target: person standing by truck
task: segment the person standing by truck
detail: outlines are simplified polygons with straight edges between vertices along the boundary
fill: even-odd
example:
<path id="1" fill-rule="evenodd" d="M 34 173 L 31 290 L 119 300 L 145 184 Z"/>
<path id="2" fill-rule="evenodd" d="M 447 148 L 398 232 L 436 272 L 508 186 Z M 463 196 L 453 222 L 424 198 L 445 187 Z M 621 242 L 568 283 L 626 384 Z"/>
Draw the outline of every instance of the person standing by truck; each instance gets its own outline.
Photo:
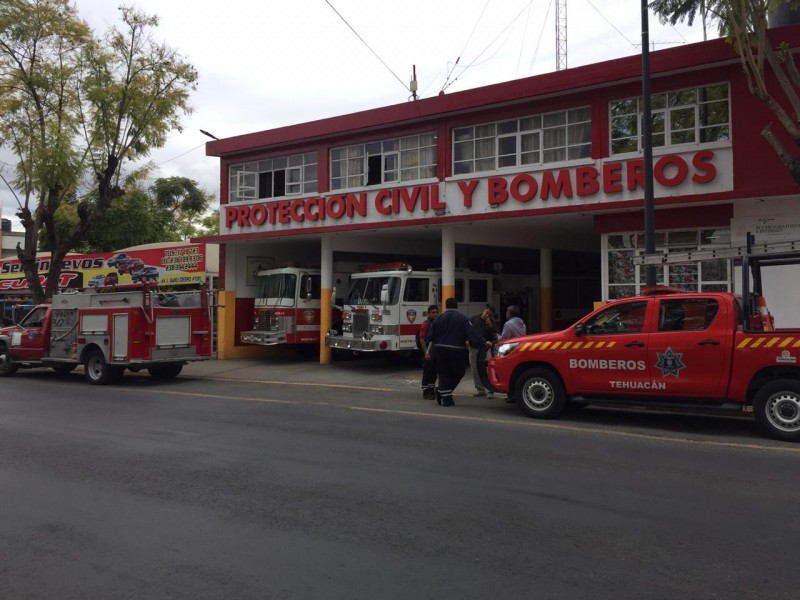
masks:
<path id="1" fill-rule="evenodd" d="M 488 349 L 486 344 L 481 344 L 477 347 L 471 344 L 469 346 L 469 360 L 472 377 L 476 392 L 474 396 L 478 397 L 487 396 L 491 399 L 495 390 L 488 381 L 488 375 L 486 371 L 487 351 Z M 470 318 L 470 321 L 484 339 L 488 341 L 493 341 L 497 336 L 496 324 L 493 318 L 493 311 L 491 307 L 487 305 L 481 313 Z"/>
<path id="2" fill-rule="evenodd" d="M 439 315 L 438 305 L 433 304 L 428 307 L 427 312 L 427 318 L 422 324 L 417 334 L 417 338 L 418 346 L 423 355 L 421 388 L 424 400 L 435 400 L 437 396 L 435 392 L 436 373 L 435 358 L 430 355 L 429 351 L 427 338 L 430 326 Z"/>
<path id="3" fill-rule="evenodd" d="M 438 404 L 445 406 L 454 406 L 453 392 L 465 374 L 468 362 L 467 349 L 467 342 L 476 346 L 487 343 L 470 321 L 468 317 L 458 311 L 458 305 L 455 298 L 448 298 L 445 304 L 446 310 L 429 326 L 427 339 L 429 343 L 427 355 L 435 356 L 436 371 L 438 379 L 438 386 L 435 391 Z"/>

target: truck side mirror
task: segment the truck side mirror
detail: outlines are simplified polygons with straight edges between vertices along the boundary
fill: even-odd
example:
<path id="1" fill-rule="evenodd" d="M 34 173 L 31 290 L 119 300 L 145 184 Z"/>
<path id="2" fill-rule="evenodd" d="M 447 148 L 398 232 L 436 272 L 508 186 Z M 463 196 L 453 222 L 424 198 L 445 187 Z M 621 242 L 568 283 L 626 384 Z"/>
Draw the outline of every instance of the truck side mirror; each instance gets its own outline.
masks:
<path id="1" fill-rule="evenodd" d="M 307 275 L 305 278 L 305 300 L 310 300 L 312 297 L 312 292 L 313 282 L 311 277 Z"/>
<path id="2" fill-rule="evenodd" d="M 380 294 L 380 299 L 381 303 L 385 305 L 389 303 L 389 285 L 385 283 L 382 286 Z"/>

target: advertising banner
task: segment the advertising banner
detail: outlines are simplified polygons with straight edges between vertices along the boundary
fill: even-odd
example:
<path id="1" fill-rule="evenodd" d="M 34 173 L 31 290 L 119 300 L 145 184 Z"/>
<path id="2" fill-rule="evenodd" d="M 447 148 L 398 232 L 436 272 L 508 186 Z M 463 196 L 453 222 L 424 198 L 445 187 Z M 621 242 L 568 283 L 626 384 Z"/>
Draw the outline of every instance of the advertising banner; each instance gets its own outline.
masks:
<path id="1" fill-rule="evenodd" d="M 206 280 L 206 258 L 204 245 L 191 244 L 187 245 L 156 249 L 136 250 L 105 254 L 69 255 L 63 260 L 59 288 L 74 288 L 120 286 L 143 283 L 165 286 L 195 284 L 203 284 Z M 0 293 L 28 290 L 28 283 L 18 259 L 0 261 Z M 46 256 L 37 258 L 40 281 L 45 285 L 50 268 L 51 258 Z"/>

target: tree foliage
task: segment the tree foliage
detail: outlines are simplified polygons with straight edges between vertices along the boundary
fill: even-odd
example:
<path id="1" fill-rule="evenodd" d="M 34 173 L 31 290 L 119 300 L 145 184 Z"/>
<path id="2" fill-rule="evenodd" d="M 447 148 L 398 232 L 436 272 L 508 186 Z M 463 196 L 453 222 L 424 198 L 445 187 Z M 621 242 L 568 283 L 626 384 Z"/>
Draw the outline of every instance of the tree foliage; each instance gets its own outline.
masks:
<path id="1" fill-rule="evenodd" d="M 766 104 L 778 123 L 765 123 L 761 133 L 781 160 L 794 180 L 800 184 L 800 125 L 797 118 L 800 113 L 800 72 L 790 48 L 779 40 L 777 32 L 769 30 L 768 17 L 780 4 L 785 3 L 795 8 L 799 3 L 795 0 L 653 0 L 649 5 L 663 23 L 674 24 L 685 21 L 691 25 L 697 17 L 707 17 L 717 25 L 721 36 L 725 36 L 733 46 L 740 58 L 750 92 Z M 777 85 L 771 83 L 770 75 L 774 76 Z"/>
<path id="2" fill-rule="evenodd" d="M 158 19 L 126 6 L 120 7 L 121 27 L 114 26 L 98 37 L 81 18 L 69 0 L 4 0 L 0 5 L 0 144 L 12 150 L 18 159 L 14 186 L 18 192 L 18 214 L 25 229 L 25 249 L 18 248 L 18 255 L 37 302 L 56 293 L 62 259 L 112 207 L 113 203 L 124 196 L 122 164 L 146 157 L 151 149 L 163 145 L 169 132 L 180 128 L 180 116 L 191 112 L 188 95 L 195 89 L 197 71 L 174 50 L 152 38 Z M 53 254 L 47 288 L 43 290 L 37 278 L 36 259 L 40 234 Z"/>
<path id="3" fill-rule="evenodd" d="M 214 223 L 218 227 L 217 213 L 207 214 L 213 196 L 202 190 L 196 181 L 182 177 L 157 178 L 146 190 L 137 177 L 129 177 L 125 183 L 126 193 L 112 204 L 106 212 L 92 223 L 86 234 L 72 250 L 85 253 L 108 252 L 139 245 L 168 241 L 187 241 L 194 237 L 215 234 Z M 56 230 L 67 231 L 79 221 L 76 202 L 65 201 L 55 213 Z M 40 249 L 49 250 L 47 239 L 40 239 Z M 96 201 L 96 193 L 87 199 L 90 204 Z"/>

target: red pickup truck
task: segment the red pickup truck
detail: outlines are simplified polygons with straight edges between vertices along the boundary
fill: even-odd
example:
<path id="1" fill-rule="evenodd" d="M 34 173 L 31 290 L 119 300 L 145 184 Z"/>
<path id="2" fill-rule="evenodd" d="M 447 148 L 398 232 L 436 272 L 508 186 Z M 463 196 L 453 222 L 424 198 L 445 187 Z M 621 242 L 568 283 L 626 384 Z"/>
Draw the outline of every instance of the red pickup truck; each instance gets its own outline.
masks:
<path id="1" fill-rule="evenodd" d="M 798 252 L 743 258 L 742 270 L 746 294 L 740 296 L 729 293 L 678 293 L 656 288 L 643 295 L 610 302 L 563 331 L 526 336 L 503 342 L 488 365 L 492 385 L 512 396 L 527 415 L 536 418 L 555 418 L 572 402 L 580 404 L 599 403 L 718 408 L 752 412 L 760 429 L 769 437 L 800 442 L 800 328 L 775 329 L 772 317 L 768 314 L 761 288 L 761 266 L 786 265 L 800 259 Z"/>

